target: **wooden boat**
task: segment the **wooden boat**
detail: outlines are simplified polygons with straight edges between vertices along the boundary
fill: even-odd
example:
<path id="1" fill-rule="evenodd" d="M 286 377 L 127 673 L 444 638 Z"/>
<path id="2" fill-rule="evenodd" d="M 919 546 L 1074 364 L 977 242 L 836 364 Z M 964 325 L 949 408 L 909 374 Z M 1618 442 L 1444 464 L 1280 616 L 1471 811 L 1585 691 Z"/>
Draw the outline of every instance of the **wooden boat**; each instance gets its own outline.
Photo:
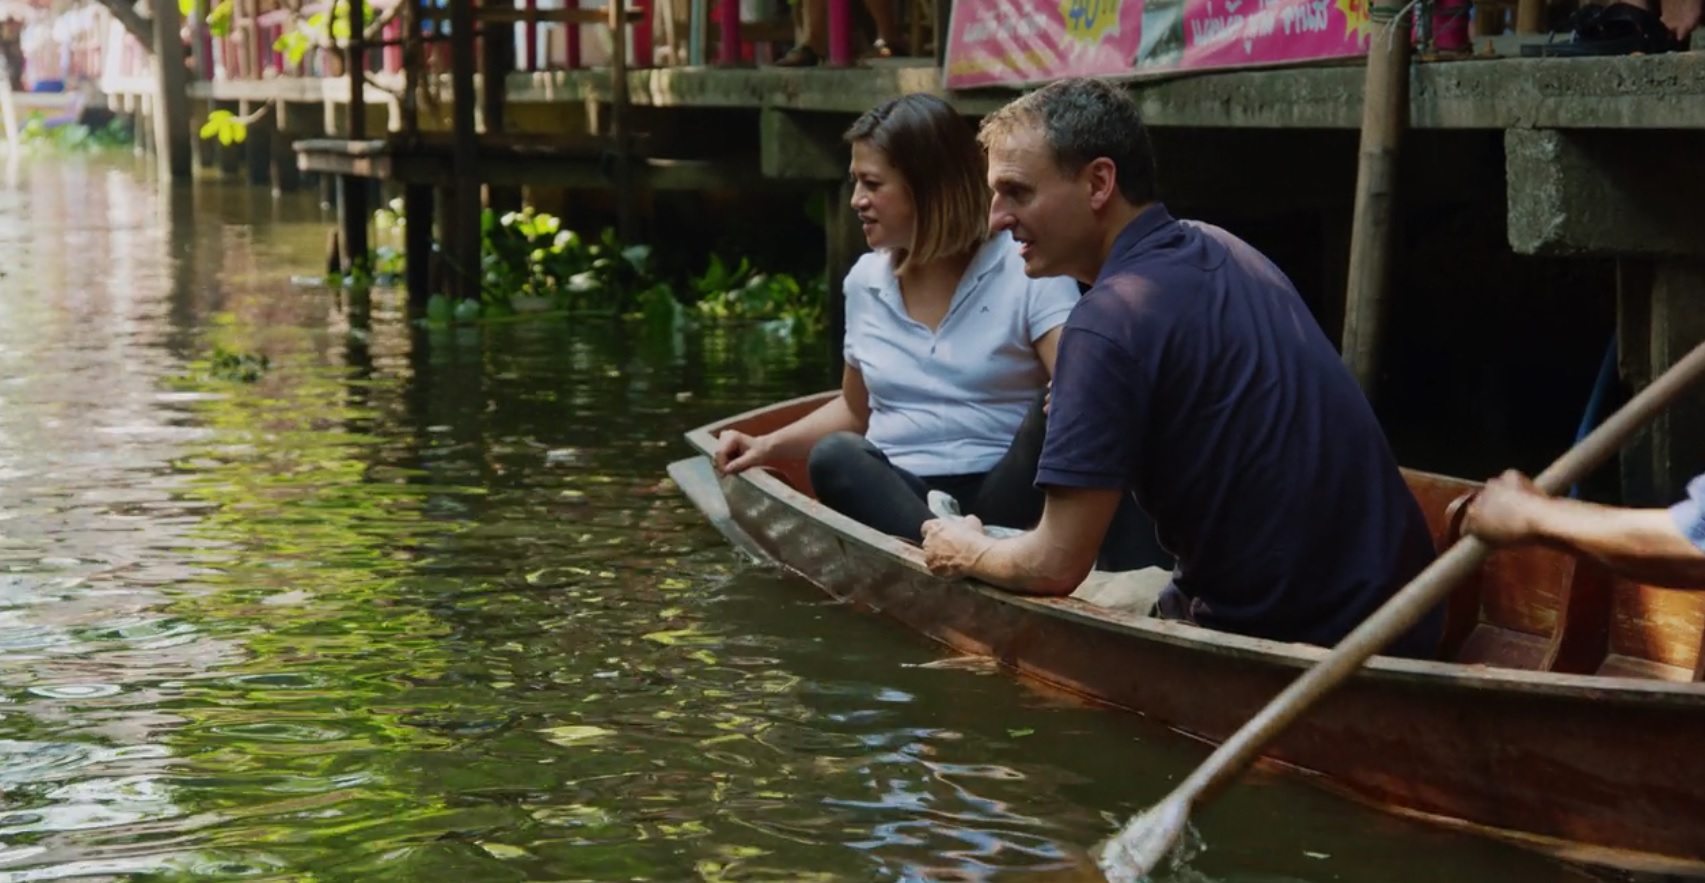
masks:
<path id="1" fill-rule="evenodd" d="M 1506 839 L 1574 862 L 1634 871 L 1705 877 L 1705 592 L 1670 591 L 1615 579 L 1590 562 L 1548 549 L 1500 550 L 1452 595 L 1441 662 L 1377 657 L 1270 746 L 1265 759 L 1305 772 L 1309 781 L 1387 810 Z M 1137 575 L 1094 574 L 1073 597 L 1036 599 L 967 581 L 944 581 L 928 573 L 917 547 L 854 522 L 814 501 L 802 461 L 720 478 L 727 532 L 827 591 L 896 620 L 960 652 L 992 657 L 1019 674 L 1144 715 L 1211 743 L 1225 739 L 1326 650 L 1310 646 L 1249 638 L 1145 616 L 1151 591 L 1120 591 L 1120 581 L 1141 582 Z M 822 403 L 832 392 L 787 401 L 692 430 L 685 437 L 705 457 L 725 427 L 757 434 L 785 425 Z M 1478 485 L 1454 478 L 1405 470 L 1441 549 L 1455 541 L 1452 504 Z"/>

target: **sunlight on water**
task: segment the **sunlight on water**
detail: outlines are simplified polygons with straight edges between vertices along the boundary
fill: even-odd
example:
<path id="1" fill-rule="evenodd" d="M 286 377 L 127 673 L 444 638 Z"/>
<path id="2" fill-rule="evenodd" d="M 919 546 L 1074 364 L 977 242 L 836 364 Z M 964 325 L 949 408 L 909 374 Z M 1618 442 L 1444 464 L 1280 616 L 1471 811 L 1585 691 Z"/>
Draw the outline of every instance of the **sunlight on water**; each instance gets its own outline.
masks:
<path id="1" fill-rule="evenodd" d="M 124 162 L 36 162 L 0 188 L 0 821 L 0 879 L 189 878 L 307 880 L 980 880 L 1082 870 L 1083 850 L 1166 789 L 1205 752 L 1132 716 L 1088 709 L 979 664 L 952 663 L 883 620 L 832 603 L 800 580 L 743 566 L 662 476 L 687 427 L 824 384 L 820 343 L 794 352 L 739 333 L 657 343 L 600 327 L 545 325 L 425 331 L 409 326 L 395 291 L 359 299 L 287 284 L 315 264 L 327 220 L 309 197 L 274 203 L 253 191 L 201 182 L 173 205 Z M 1179 880 L 1562 880 L 1564 870 L 1507 850 L 1366 814 L 1331 798 L 1257 778 L 1206 821 L 1209 847 Z M 254 383 L 217 375 L 207 362 L 215 347 L 269 357 Z"/>

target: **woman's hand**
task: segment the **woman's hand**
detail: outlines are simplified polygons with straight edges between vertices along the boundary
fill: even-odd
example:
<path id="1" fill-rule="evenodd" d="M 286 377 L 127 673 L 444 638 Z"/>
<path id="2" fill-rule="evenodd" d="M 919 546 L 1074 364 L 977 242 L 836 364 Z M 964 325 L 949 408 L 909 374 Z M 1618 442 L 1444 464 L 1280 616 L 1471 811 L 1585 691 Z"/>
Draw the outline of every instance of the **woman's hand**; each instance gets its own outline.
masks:
<path id="1" fill-rule="evenodd" d="M 718 437 L 718 444 L 713 457 L 715 468 L 720 474 L 735 474 L 755 466 L 761 466 L 769 460 L 772 446 L 767 435 L 754 437 L 735 430 L 727 430 Z"/>

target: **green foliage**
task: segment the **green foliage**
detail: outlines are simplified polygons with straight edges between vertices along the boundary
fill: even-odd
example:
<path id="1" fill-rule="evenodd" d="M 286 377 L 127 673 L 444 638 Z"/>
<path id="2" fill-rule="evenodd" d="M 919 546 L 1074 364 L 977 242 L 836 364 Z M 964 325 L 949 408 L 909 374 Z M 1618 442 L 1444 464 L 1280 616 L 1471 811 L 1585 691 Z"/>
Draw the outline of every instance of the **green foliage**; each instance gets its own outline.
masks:
<path id="1" fill-rule="evenodd" d="M 825 321 L 824 311 L 827 295 L 826 279 L 820 276 L 803 280 L 789 274 L 768 274 L 756 272 L 744 258 L 732 269 L 717 255 L 712 254 L 705 273 L 689 280 L 689 288 L 696 296 L 696 309 L 701 316 L 720 321 L 764 321 L 772 331 L 801 335 L 821 329 Z"/>
<path id="2" fill-rule="evenodd" d="M 456 303 L 440 295 L 429 299 L 424 323 L 436 327 L 459 323 L 507 320 L 524 314 L 622 317 L 644 323 L 648 331 L 673 333 L 700 321 L 762 323 L 767 331 L 788 336 L 813 334 L 823 327 L 826 286 L 821 277 L 803 280 L 789 275 L 758 273 L 744 257 L 732 264 L 713 253 L 703 274 L 670 279 L 657 268 L 650 245 L 620 243 L 612 229 L 604 228 L 594 240 L 566 227 L 558 217 L 529 207 L 501 215 L 488 209 L 481 215 L 480 299 Z M 376 250 L 371 280 L 383 283 L 403 275 L 406 255 L 383 245 Z M 404 227 L 400 204 L 396 201 L 375 213 L 375 227 L 382 236 L 399 234 Z"/>
<path id="3" fill-rule="evenodd" d="M 217 138 L 222 145 L 229 146 L 245 142 L 247 134 L 247 124 L 227 110 L 215 110 L 210 113 L 207 122 L 199 129 L 199 136 L 203 139 Z"/>
<path id="4" fill-rule="evenodd" d="M 221 0 L 210 8 L 205 24 L 212 35 L 218 37 L 229 37 L 232 20 L 232 0 Z M 178 5 L 180 15 L 187 20 L 194 14 L 195 0 L 179 0 Z"/>
<path id="5" fill-rule="evenodd" d="M 81 123 L 70 123 L 51 128 L 46 125 L 45 118 L 41 113 L 31 113 L 19 130 L 20 144 L 26 149 L 48 149 L 60 151 L 88 151 L 131 147 L 134 142 L 133 133 L 123 122 L 115 118 L 104 126 L 95 129 Z"/>
<path id="6" fill-rule="evenodd" d="M 284 54 L 292 65 L 299 64 L 310 49 L 317 45 L 342 45 L 347 42 L 351 33 L 350 18 L 351 3 L 347 0 L 335 0 L 329 12 L 320 12 L 296 21 L 294 27 L 283 31 L 273 44 L 274 49 Z M 374 15 L 371 5 L 362 0 L 362 21 L 373 22 Z"/>
<path id="7" fill-rule="evenodd" d="M 192 364 L 201 369 L 201 377 L 206 379 L 250 383 L 256 382 L 270 368 L 270 360 L 265 354 L 244 352 L 229 349 L 217 343 L 206 361 Z M 192 381 L 193 377 L 187 374 L 177 378 L 181 381 Z"/>

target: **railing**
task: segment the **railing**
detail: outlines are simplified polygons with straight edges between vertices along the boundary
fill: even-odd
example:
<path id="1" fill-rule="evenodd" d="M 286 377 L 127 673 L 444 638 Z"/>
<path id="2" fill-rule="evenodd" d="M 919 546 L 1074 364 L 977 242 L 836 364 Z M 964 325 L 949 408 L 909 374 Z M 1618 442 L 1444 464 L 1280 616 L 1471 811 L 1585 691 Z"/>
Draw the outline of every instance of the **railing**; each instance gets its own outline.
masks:
<path id="1" fill-rule="evenodd" d="M 209 81 L 342 76 L 341 53 L 314 38 L 324 30 L 307 24 L 316 16 L 327 16 L 333 5 L 325 0 L 292 8 L 274 0 L 200 0 L 184 22 L 194 78 Z M 676 66 L 746 66 L 769 63 L 795 39 L 789 3 L 811 0 L 629 0 L 630 26 L 626 31 L 629 69 Z M 493 14 L 512 19 L 515 71 L 536 72 L 600 68 L 608 64 L 609 33 L 605 0 L 510 0 L 479 7 L 487 29 Z M 82 47 L 93 57 L 81 67 L 112 77 L 146 77 L 149 62 L 132 36 L 114 24 L 102 46 Z M 418 13 L 429 71 L 449 71 L 449 0 L 423 0 Z M 851 0 L 827 0 L 829 45 L 822 64 L 833 67 L 855 64 Z M 383 48 L 365 55 L 365 69 L 374 73 L 402 73 L 404 53 L 403 15 L 392 16 L 373 45 Z M 915 46 L 925 33 L 934 33 L 932 0 L 900 0 Z M 387 13 L 400 0 L 368 0 L 364 18 L 370 22 Z M 308 51 L 291 52 L 290 44 L 308 38 Z M 208 2 L 217 11 L 218 27 L 208 25 Z M 102 67 L 102 50 L 119 62 Z"/>

